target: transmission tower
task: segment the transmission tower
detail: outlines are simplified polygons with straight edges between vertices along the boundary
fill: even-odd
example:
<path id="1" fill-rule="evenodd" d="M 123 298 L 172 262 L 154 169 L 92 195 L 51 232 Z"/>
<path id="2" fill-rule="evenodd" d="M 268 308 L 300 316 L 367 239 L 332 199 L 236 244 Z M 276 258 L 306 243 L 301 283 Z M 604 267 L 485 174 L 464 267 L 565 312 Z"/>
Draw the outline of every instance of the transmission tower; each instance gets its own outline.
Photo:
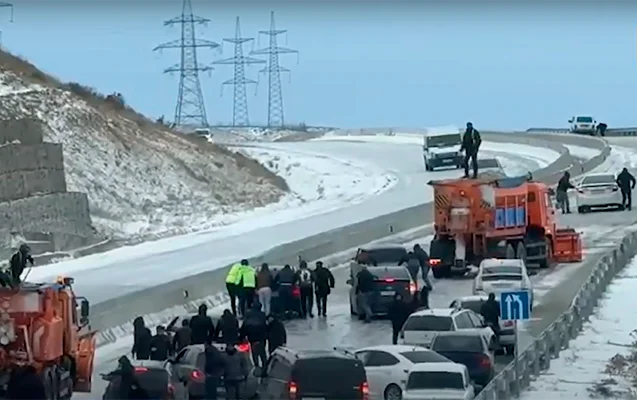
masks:
<path id="1" fill-rule="evenodd" d="M 10 10 L 10 20 L 11 24 L 13 22 L 14 12 L 14 8 L 13 4 L 5 2 L 0 2 L 0 8 L 9 8 Z M 0 47 L 2 43 L 2 32 L 0 29 Z"/>
<path id="2" fill-rule="evenodd" d="M 270 29 L 265 31 L 259 31 L 259 33 L 269 36 L 269 47 L 251 52 L 252 55 L 268 55 L 268 63 L 266 67 L 259 72 L 268 73 L 268 127 L 284 127 L 284 112 L 281 82 L 281 72 L 290 74 L 290 70 L 279 65 L 279 54 L 298 54 L 298 51 L 287 48 L 279 47 L 277 41 L 277 36 L 286 33 L 288 30 L 277 30 L 275 22 L 274 12 L 272 10 L 270 21 Z"/>
<path id="3" fill-rule="evenodd" d="M 234 44 L 234 57 L 220 60 L 213 62 L 213 64 L 234 65 L 234 75 L 233 79 L 224 81 L 222 85 L 234 85 L 233 110 L 233 126 L 249 126 L 249 118 L 246 88 L 246 84 L 257 84 L 257 81 L 245 78 L 245 66 L 252 64 L 265 64 L 264 60 L 244 56 L 243 49 L 243 44 L 253 41 L 253 38 L 245 38 L 241 36 L 240 22 L 240 18 L 236 16 L 235 38 L 224 38 L 223 41 Z"/>
<path id="4" fill-rule="evenodd" d="M 173 73 L 178 72 L 180 75 L 177 102 L 175 112 L 174 122 L 176 126 L 192 128 L 209 126 L 198 72 L 212 71 L 213 67 L 200 64 L 197 59 L 197 48 L 217 49 L 221 46 L 217 43 L 195 37 L 195 25 L 206 25 L 211 20 L 193 15 L 191 1 L 183 0 L 181 15 L 164 22 L 164 26 L 171 26 L 179 24 L 181 28 L 181 38 L 155 47 L 153 51 L 168 49 L 179 49 L 181 53 L 180 63 L 168 68 L 162 72 L 167 73 Z"/>

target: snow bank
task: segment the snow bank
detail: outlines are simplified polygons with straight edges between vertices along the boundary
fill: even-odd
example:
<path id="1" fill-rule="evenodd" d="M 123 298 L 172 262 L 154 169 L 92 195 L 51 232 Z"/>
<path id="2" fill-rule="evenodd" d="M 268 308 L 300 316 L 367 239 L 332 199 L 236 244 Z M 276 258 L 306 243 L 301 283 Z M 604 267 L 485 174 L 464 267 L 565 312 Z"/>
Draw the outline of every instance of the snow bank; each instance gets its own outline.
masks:
<path id="1" fill-rule="evenodd" d="M 598 155 L 601 151 L 597 149 L 589 148 L 581 146 L 564 144 L 564 146 L 568 149 L 572 156 L 584 160 L 588 160 L 593 158 Z"/>
<path id="2" fill-rule="evenodd" d="M 582 334 L 569 344 L 569 348 L 561 352 L 559 359 L 552 361 L 550 370 L 540 376 L 520 398 L 524 400 L 541 399 L 605 398 L 620 399 L 634 399 L 637 392 L 637 336 L 635 336 L 637 325 L 637 313 L 631 312 L 630 307 L 634 302 L 634 293 L 637 288 L 637 259 L 633 259 L 631 263 L 616 277 L 609 287 L 596 312 L 585 326 Z"/>

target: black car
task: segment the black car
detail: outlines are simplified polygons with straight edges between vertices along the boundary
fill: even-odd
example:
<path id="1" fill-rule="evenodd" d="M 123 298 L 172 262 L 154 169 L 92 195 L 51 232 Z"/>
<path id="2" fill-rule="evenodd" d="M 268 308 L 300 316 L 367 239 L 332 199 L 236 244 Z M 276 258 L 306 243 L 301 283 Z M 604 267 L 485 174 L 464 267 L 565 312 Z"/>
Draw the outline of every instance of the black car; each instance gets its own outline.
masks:
<path id="1" fill-rule="evenodd" d="M 387 244 L 388 245 L 381 245 L 364 248 L 359 248 L 354 258 L 355 263 L 366 265 L 397 265 L 406 256 L 407 252 L 406 248 L 404 246 Z"/>
<path id="2" fill-rule="evenodd" d="M 205 362 L 205 345 L 190 345 L 181 350 L 175 357 L 166 362 L 167 368 L 175 378 L 177 382 L 180 382 L 186 386 L 190 399 L 205 399 L 205 376 L 204 372 Z M 255 397 L 257 392 L 258 380 L 253 374 L 249 374 L 241 389 L 240 389 L 246 399 L 250 399 Z M 250 353 L 250 346 L 246 343 L 237 345 L 238 352 L 243 353 L 250 370 L 254 369 Z M 218 393 L 221 399 L 225 394 L 225 386 L 221 378 Z M 224 356 L 226 344 L 215 343 L 214 345 Z"/>
<path id="3" fill-rule="evenodd" d="M 462 364 L 467 367 L 471 380 L 479 386 L 484 386 L 489 383 L 495 374 L 495 365 L 492 351 L 481 334 L 474 332 L 467 332 L 457 331 L 440 333 L 435 336 L 431 344 L 430 349 L 451 360 L 456 363 Z"/>
<path id="4" fill-rule="evenodd" d="M 155 399 L 188 400 L 188 394 L 184 383 L 179 380 L 166 365 L 164 361 L 132 360 L 135 371 L 135 375 L 142 391 L 148 394 L 149 398 Z M 103 400 L 116 400 L 120 398 L 119 391 L 120 378 L 116 373 L 102 374 L 103 379 L 109 382 L 103 395 Z"/>
<path id="5" fill-rule="evenodd" d="M 350 352 L 335 350 L 297 350 L 281 347 L 276 350 L 269 359 L 258 389 L 259 398 L 263 400 L 296 399 L 308 399 L 312 398 L 330 400 L 367 400 L 369 393 L 366 375 L 363 363 Z M 256 376 L 262 372 L 255 369 Z"/>
<path id="6" fill-rule="evenodd" d="M 373 316 L 383 316 L 387 314 L 396 294 L 400 294 L 410 302 L 418 289 L 417 284 L 412 278 L 407 268 L 403 266 L 391 265 L 386 266 L 368 266 L 368 270 L 371 272 L 375 279 L 375 291 L 370 306 Z M 365 317 L 360 311 L 356 293 L 357 285 L 356 276 L 347 281 L 351 286 L 350 293 L 350 309 L 352 315 L 357 315 L 361 318 Z"/>

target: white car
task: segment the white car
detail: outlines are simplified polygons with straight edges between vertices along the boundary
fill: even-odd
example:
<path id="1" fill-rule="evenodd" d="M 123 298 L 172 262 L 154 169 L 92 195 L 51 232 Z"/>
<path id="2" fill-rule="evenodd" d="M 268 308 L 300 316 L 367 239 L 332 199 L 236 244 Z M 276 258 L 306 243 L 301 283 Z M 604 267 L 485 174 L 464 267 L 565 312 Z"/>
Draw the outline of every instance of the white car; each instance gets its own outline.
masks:
<path id="1" fill-rule="evenodd" d="M 493 293 L 498 297 L 500 293 L 511 291 L 529 291 L 530 304 L 532 308 L 534 297 L 534 292 L 532 283 L 529 273 L 523 260 L 519 259 L 485 259 L 480 264 L 478 272 L 474 279 L 473 290 L 473 295 L 486 295 Z"/>
<path id="2" fill-rule="evenodd" d="M 464 160 L 464 154 L 460 151 L 462 140 L 462 133 L 456 128 L 451 128 L 435 130 L 430 128 L 424 135 L 423 144 L 423 155 L 425 166 L 427 171 L 432 171 L 436 168 L 443 167 L 449 167 L 462 168 Z"/>
<path id="3" fill-rule="evenodd" d="M 595 134 L 597 127 L 597 121 L 595 121 L 593 117 L 589 116 L 575 116 L 568 120 L 570 127 L 570 131 L 573 133 L 580 133 Z"/>
<path id="4" fill-rule="evenodd" d="M 488 327 L 481 316 L 470 310 L 445 308 L 447 309 L 427 309 L 417 311 L 411 314 L 405 323 L 400 334 L 400 343 L 402 344 L 429 347 L 433 339 L 437 333 L 442 332 L 465 330 L 474 330 L 482 334 L 489 345 L 493 346 L 495 342 L 495 335 L 492 329 Z"/>
<path id="5" fill-rule="evenodd" d="M 425 363 L 413 366 L 409 372 L 404 393 L 402 399 L 407 400 L 471 400 L 475 398 L 475 391 L 473 385 L 471 384 L 467 367 L 461 364 L 453 363 Z"/>
<path id="6" fill-rule="evenodd" d="M 621 210 L 623 209 L 621 192 L 616 182 L 616 175 L 607 173 L 605 174 L 588 174 L 576 185 L 576 200 L 579 213 L 584 213 L 594 208 L 600 208 L 615 207 Z"/>
<path id="7" fill-rule="evenodd" d="M 499 320 L 500 332 L 499 343 L 508 354 L 513 355 L 515 348 L 515 339 L 514 322 L 510 320 Z M 483 303 L 488 299 L 488 295 L 474 295 L 472 296 L 466 296 L 458 298 L 451 302 L 450 308 L 459 309 L 467 309 L 479 314 Z M 499 302 L 498 298 L 495 300 Z"/>
<path id="8" fill-rule="evenodd" d="M 371 400 L 400 400 L 405 389 L 408 371 L 415 365 L 423 363 L 450 363 L 450 360 L 433 351 L 418 346 L 396 345 L 382 345 L 363 348 L 355 351 L 356 356 L 363 362 L 365 369 L 369 386 Z"/>

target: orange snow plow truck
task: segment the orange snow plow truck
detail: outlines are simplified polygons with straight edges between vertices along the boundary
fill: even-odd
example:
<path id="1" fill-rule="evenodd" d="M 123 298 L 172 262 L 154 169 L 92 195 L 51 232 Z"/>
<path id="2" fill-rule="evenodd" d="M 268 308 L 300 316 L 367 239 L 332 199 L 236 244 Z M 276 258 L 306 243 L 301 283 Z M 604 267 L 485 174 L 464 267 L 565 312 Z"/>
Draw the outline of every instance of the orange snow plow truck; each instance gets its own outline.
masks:
<path id="1" fill-rule="evenodd" d="M 96 343 L 95 332 L 91 332 L 88 325 L 89 303 L 85 298 L 76 296 L 72 289 L 73 278 L 60 278 L 54 283 L 36 283 L 24 282 L 18 289 L 0 288 L 0 398 L 6 398 L 6 389 L 13 370 L 25 365 L 33 366 L 42 380 L 47 391 L 47 399 L 70 399 L 74 392 L 90 392 Z"/>
<path id="2" fill-rule="evenodd" d="M 578 262 L 582 260 L 582 244 L 580 234 L 573 229 L 557 229 L 555 211 L 549 196 L 547 184 L 524 178 L 482 179 L 454 179 L 428 182 L 434 188 L 434 225 L 435 235 L 430 247 L 431 266 L 434 277 L 440 278 L 466 274 L 472 265 L 478 266 L 484 258 L 517 258 L 525 260 L 527 266 L 549 267 L 552 263 L 569 262 Z"/>

